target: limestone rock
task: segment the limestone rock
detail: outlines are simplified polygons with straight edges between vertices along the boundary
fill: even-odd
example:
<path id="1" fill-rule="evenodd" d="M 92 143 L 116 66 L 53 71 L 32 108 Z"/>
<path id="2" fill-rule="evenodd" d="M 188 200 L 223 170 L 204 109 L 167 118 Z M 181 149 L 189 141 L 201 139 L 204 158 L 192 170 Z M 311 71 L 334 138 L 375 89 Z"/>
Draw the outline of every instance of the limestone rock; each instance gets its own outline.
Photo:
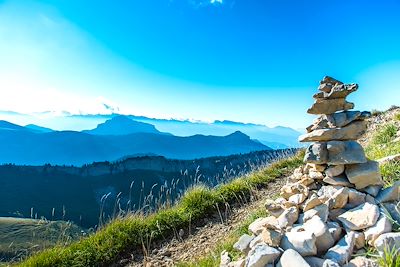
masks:
<path id="1" fill-rule="evenodd" d="M 269 229 L 265 229 L 260 235 L 263 242 L 268 245 L 274 247 L 278 247 L 280 244 L 282 237 L 282 236 L 281 232 L 275 230 Z"/>
<path id="2" fill-rule="evenodd" d="M 379 267 L 379 265 L 375 262 L 372 260 L 365 257 L 363 257 L 359 256 L 351 260 L 349 260 L 351 261 L 343 266 L 344 267 Z"/>
<path id="3" fill-rule="evenodd" d="M 319 254 L 325 252 L 334 245 L 335 241 L 328 229 L 328 227 L 320 217 L 316 216 L 314 216 L 304 224 L 304 227 L 305 231 L 310 232 L 314 234 L 316 238 L 316 242 L 317 252 Z"/>
<path id="4" fill-rule="evenodd" d="M 301 217 L 301 221 L 304 223 L 306 222 L 314 216 L 316 216 L 320 217 L 322 221 L 327 222 L 329 213 L 329 209 L 328 205 L 324 204 L 322 204 L 317 206 L 303 213 Z M 300 219 L 299 220 L 300 222 Z"/>
<path id="5" fill-rule="evenodd" d="M 342 236 L 342 229 L 340 225 L 336 222 L 329 221 L 328 223 L 327 221 L 327 225 L 329 233 L 330 233 L 334 240 L 336 242 L 340 240 Z"/>
<path id="6" fill-rule="evenodd" d="M 339 264 L 331 260 L 327 259 L 323 259 L 316 257 L 309 257 L 311 256 L 303 258 L 307 261 L 306 262 L 311 266 L 309 267 L 341 267 Z"/>
<path id="7" fill-rule="evenodd" d="M 340 112 L 328 115 L 325 115 L 326 124 L 327 124 L 329 128 L 338 128 L 343 127 L 349 124 L 354 121 L 359 120 L 364 120 L 372 116 L 370 112 L 350 111 L 342 111 L 344 112 Z"/>
<path id="8" fill-rule="evenodd" d="M 366 201 L 366 194 L 365 194 L 354 189 L 349 189 L 348 192 L 348 203 L 345 207 L 345 208 L 350 209 L 358 206 L 362 204 Z"/>
<path id="9" fill-rule="evenodd" d="M 303 193 L 299 194 L 296 194 L 289 197 L 288 202 L 290 202 L 296 205 L 298 205 L 302 203 L 306 200 L 307 197 L 308 196 Z"/>
<path id="10" fill-rule="evenodd" d="M 358 85 L 356 84 L 337 84 L 328 92 L 322 91 L 314 95 L 313 98 L 318 99 L 328 99 L 345 98 L 351 93 L 356 91 L 358 89 Z M 326 90 L 327 91 L 327 87 Z"/>
<path id="11" fill-rule="evenodd" d="M 309 172 L 311 171 L 320 172 L 320 173 L 324 171 L 325 171 L 325 170 L 327 166 L 325 165 L 321 165 L 309 163 L 307 163 L 306 166 L 309 170 Z"/>
<path id="12" fill-rule="evenodd" d="M 254 248 L 256 245 L 261 244 L 265 244 L 262 239 L 261 235 L 258 235 L 250 242 L 249 247 L 250 249 Z"/>
<path id="13" fill-rule="evenodd" d="M 263 267 L 269 263 L 273 263 L 274 261 L 278 259 L 281 254 L 282 253 L 278 250 L 272 247 L 262 244 L 258 244 L 249 252 L 246 264 L 247 267 Z"/>
<path id="14" fill-rule="evenodd" d="M 374 225 L 377 221 L 379 217 L 379 210 L 378 206 L 369 203 L 365 203 L 361 205 L 342 214 L 338 218 L 339 221 L 342 222 L 345 227 L 352 230 L 360 230 L 365 229 Z"/>
<path id="15" fill-rule="evenodd" d="M 281 241 L 281 245 L 280 247 L 285 250 L 292 249 L 296 250 L 300 255 L 305 256 L 312 256 L 317 254 L 316 239 L 315 235 L 312 233 L 305 231 L 301 232 L 286 232 Z"/>
<path id="16" fill-rule="evenodd" d="M 289 226 L 291 226 L 298 220 L 299 212 L 298 208 L 296 207 L 291 207 L 287 209 L 277 218 L 278 224 L 280 229 L 283 229 Z"/>
<path id="17" fill-rule="evenodd" d="M 263 218 L 259 218 L 254 221 L 254 222 L 250 224 L 248 228 L 249 232 L 254 233 L 252 234 L 259 235 L 264 229 L 268 228 L 269 229 L 279 229 L 278 226 L 278 222 L 276 218 L 272 216 L 270 216 Z"/>
<path id="18" fill-rule="evenodd" d="M 325 171 L 326 176 L 331 177 L 333 177 L 341 175 L 345 170 L 345 166 L 343 165 L 331 165 L 333 166 L 329 166 Z"/>
<path id="19" fill-rule="evenodd" d="M 314 120 L 312 125 L 311 125 L 306 128 L 307 132 L 311 132 L 315 130 L 327 128 L 341 128 L 349 124 L 354 121 L 363 120 L 364 120 L 371 117 L 371 113 L 366 111 L 362 112 L 358 111 L 342 111 L 344 112 L 339 112 L 327 115 L 324 114 L 319 116 L 319 117 Z"/>
<path id="20" fill-rule="evenodd" d="M 394 232 L 390 233 L 386 233 L 379 236 L 375 241 L 374 245 L 376 248 L 380 256 L 384 255 L 385 248 L 387 251 L 397 251 L 397 256 L 400 256 L 400 232 L 395 233 Z"/>
<path id="21" fill-rule="evenodd" d="M 265 203 L 265 207 L 269 214 L 275 217 L 278 217 L 283 213 L 284 209 L 283 209 L 281 204 L 279 204 L 272 200 L 267 200 Z"/>
<path id="22" fill-rule="evenodd" d="M 392 225 L 390 221 L 385 214 L 381 214 L 376 224 L 373 226 L 369 228 L 364 232 L 365 236 L 365 240 L 369 245 L 373 245 L 375 240 L 382 234 L 391 232 L 392 230 Z"/>
<path id="23" fill-rule="evenodd" d="M 366 242 L 365 241 L 365 234 L 362 232 L 360 232 L 354 231 L 355 237 L 355 242 L 354 249 L 358 250 L 359 249 L 363 248 L 364 247 Z"/>
<path id="24" fill-rule="evenodd" d="M 327 184 L 339 186 L 352 187 L 353 187 L 353 184 L 350 183 L 345 175 L 341 175 L 337 176 L 331 177 L 328 176 L 323 179 L 323 182 Z"/>
<path id="25" fill-rule="evenodd" d="M 323 142 L 319 143 L 314 143 L 309 145 L 306 151 L 304 161 L 309 163 L 320 164 L 326 164 L 328 161 L 328 155 L 327 144 L 326 142 Z"/>
<path id="26" fill-rule="evenodd" d="M 228 252 L 224 250 L 223 252 L 222 250 L 221 256 L 220 267 L 227 267 L 230 262 L 231 262 L 231 258 L 229 256 Z"/>
<path id="27" fill-rule="evenodd" d="M 355 121 L 346 126 L 342 128 L 326 128 L 315 130 L 309 133 L 300 136 L 299 139 L 300 142 L 322 141 L 326 141 L 339 140 L 339 141 L 346 140 L 356 140 L 360 138 L 366 131 L 367 125 L 366 121 Z"/>
<path id="28" fill-rule="evenodd" d="M 331 114 L 337 112 L 337 111 L 353 109 L 354 108 L 354 104 L 346 101 L 344 98 L 338 98 L 334 99 L 316 99 L 316 100 L 312 106 L 312 107 L 307 110 L 307 113 L 312 114 Z"/>
<path id="29" fill-rule="evenodd" d="M 384 189 L 380 191 L 376 198 L 376 202 L 379 203 L 394 201 L 399 201 L 400 199 L 400 181 L 396 181 L 392 186 Z"/>
<path id="30" fill-rule="evenodd" d="M 354 232 L 349 232 L 333 247 L 325 254 L 325 258 L 328 259 L 332 260 L 336 262 L 341 265 L 343 265 L 349 261 L 353 252 L 353 250 L 355 242 L 355 236 Z"/>
<path id="31" fill-rule="evenodd" d="M 321 204 L 322 204 L 322 202 L 318 195 L 314 193 L 310 196 L 309 197 L 306 201 L 303 206 L 303 211 L 305 212 Z"/>
<path id="32" fill-rule="evenodd" d="M 297 183 L 292 183 L 294 184 L 287 184 L 282 187 L 280 191 L 280 195 L 286 199 L 288 199 L 292 196 L 296 194 L 303 194 L 307 197 L 309 192 L 308 188 L 305 186 L 301 184 Z"/>
<path id="33" fill-rule="evenodd" d="M 361 189 L 359 190 L 365 192 L 374 197 L 376 197 L 380 191 L 382 187 L 382 185 L 372 185 Z"/>
<path id="34" fill-rule="evenodd" d="M 305 156 L 303 161 L 318 164 L 326 164 L 328 163 L 332 165 L 363 163 L 367 162 L 364 151 L 360 144 L 354 141 L 331 141 L 329 142 L 317 142 L 312 144 L 307 148 Z"/>
<path id="35" fill-rule="evenodd" d="M 363 163 L 367 161 L 364 151 L 361 145 L 354 141 L 331 141 L 327 143 L 327 148 L 329 157 L 328 158 L 328 163 L 332 165 L 348 164 L 359 163 Z"/>
<path id="36" fill-rule="evenodd" d="M 239 239 L 233 246 L 236 249 L 246 254 L 247 254 L 250 249 L 249 244 L 250 246 L 250 242 L 255 238 L 246 234 L 243 234 Z"/>
<path id="37" fill-rule="evenodd" d="M 324 179 L 324 177 L 322 173 L 317 171 L 310 171 L 308 176 L 312 179 L 315 180 L 320 180 Z"/>
<path id="38" fill-rule="evenodd" d="M 292 249 L 287 249 L 282 255 L 279 262 L 278 261 L 277 267 L 294 267 L 292 266 L 301 267 L 310 267 L 310 266 L 303 258 L 298 252 Z"/>
<path id="39" fill-rule="evenodd" d="M 344 208 L 348 201 L 349 189 L 346 187 L 344 187 L 335 192 L 331 198 L 332 200 L 332 204 L 331 208 L 335 209 L 339 209 Z"/>
<path id="40" fill-rule="evenodd" d="M 337 221 L 338 217 L 347 211 L 348 210 L 342 209 L 331 209 L 329 213 L 328 218 L 333 221 Z"/>
<path id="41" fill-rule="evenodd" d="M 383 183 L 382 178 L 380 174 L 379 166 L 378 162 L 370 160 L 364 163 L 347 165 L 345 172 L 350 182 L 355 185 L 357 189 L 364 188 L 371 185 L 382 185 Z"/>

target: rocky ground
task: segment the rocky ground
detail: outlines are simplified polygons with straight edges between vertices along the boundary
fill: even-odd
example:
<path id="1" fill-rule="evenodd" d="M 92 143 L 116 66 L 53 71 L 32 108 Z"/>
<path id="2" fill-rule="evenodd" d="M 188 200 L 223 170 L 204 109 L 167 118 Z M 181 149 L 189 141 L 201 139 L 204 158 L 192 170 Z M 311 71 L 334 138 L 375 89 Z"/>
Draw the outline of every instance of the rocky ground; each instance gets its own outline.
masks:
<path id="1" fill-rule="evenodd" d="M 400 181 L 397 177 L 386 189 L 380 171 L 380 164 L 386 164 L 387 160 L 374 161 L 367 158 L 362 147 L 356 140 L 362 139 L 365 145 L 372 137 L 365 134 L 369 123 L 369 131 L 373 132 L 388 121 L 395 123 L 396 137 L 391 133 L 385 136 L 389 141 L 385 145 L 394 146 L 399 140 L 398 109 L 394 108 L 383 114 L 373 116 L 368 112 L 352 111 L 354 104 L 346 101 L 346 96 L 358 89 L 357 84 L 344 84 L 330 77 L 325 77 L 320 84 L 318 93 L 314 95 L 315 102 L 307 113 L 320 115 L 298 140 L 305 142 L 312 142 L 307 149 L 304 160 L 307 164 L 296 169 L 288 182 L 281 189 L 279 198 L 267 201 L 266 206 L 269 216 L 256 219 L 249 227 L 249 233 L 240 237 L 234 248 L 242 252 L 243 257 L 233 262 L 226 251 L 221 254 L 221 267 L 257 267 L 268 266 L 289 267 L 293 266 L 316 267 L 359 267 L 378 266 L 376 261 L 367 257 L 365 248 L 375 250 L 379 257 L 384 260 L 380 262 L 384 266 L 399 266 L 400 234 L 397 230 L 400 224 Z M 389 160 L 398 160 L 396 155 L 392 155 Z M 394 260 L 393 264 L 388 259 Z"/>

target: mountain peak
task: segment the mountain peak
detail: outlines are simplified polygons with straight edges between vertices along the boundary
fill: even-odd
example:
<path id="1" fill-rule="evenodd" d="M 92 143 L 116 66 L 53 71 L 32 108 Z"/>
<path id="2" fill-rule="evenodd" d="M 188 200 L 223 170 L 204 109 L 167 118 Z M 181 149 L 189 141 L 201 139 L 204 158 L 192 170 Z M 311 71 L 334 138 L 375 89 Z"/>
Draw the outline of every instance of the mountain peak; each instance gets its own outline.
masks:
<path id="1" fill-rule="evenodd" d="M 98 125 L 95 129 L 83 131 L 83 132 L 96 135 L 126 135 L 134 133 L 160 133 L 155 127 L 154 125 L 147 123 L 135 121 L 126 116 L 122 115 L 118 115 Z"/>

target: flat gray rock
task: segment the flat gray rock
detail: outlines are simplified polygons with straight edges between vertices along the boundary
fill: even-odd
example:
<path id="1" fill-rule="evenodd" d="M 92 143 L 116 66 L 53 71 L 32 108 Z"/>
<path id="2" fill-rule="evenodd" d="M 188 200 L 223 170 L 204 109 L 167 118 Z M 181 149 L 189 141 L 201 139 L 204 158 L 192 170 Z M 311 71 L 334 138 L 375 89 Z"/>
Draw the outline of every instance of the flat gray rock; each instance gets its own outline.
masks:
<path id="1" fill-rule="evenodd" d="M 250 246 L 250 242 L 255 238 L 249 235 L 245 234 L 239 238 L 239 240 L 232 246 L 236 249 L 244 253 L 248 253 L 248 252 L 250 249 L 249 244 Z"/>
<path id="2" fill-rule="evenodd" d="M 378 162 L 369 160 L 364 163 L 362 163 L 347 165 L 345 169 L 345 172 L 349 181 L 356 186 L 357 189 L 361 189 L 373 185 L 382 185 L 383 183 L 380 171 Z"/>
<path id="3" fill-rule="evenodd" d="M 305 162 L 319 164 L 328 164 L 335 165 L 348 164 L 363 163 L 367 162 L 364 151 L 361 145 L 354 141 L 331 141 L 329 142 L 317 142 L 312 144 L 307 148 L 304 159 Z"/>
<path id="4" fill-rule="evenodd" d="M 400 256 L 400 232 L 395 233 L 394 232 L 390 233 L 386 233 L 381 235 L 376 239 L 374 244 L 380 256 L 383 256 L 385 250 L 390 251 L 397 251 L 397 256 Z"/>
<path id="5" fill-rule="evenodd" d="M 259 244 L 250 250 L 250 251 L 247 258 L 246 266 L 249 267 L 263 267 L 270 263 L 272 263 L 276 260 L 278 259 L 281 254 L 282 253 L 278 250 L 272 247 L 268 246 L 264 244 Z"/>
<path id="6" fill-rule="evenodd" d="M 301 231 L 303 232 L 286 232 L 281 241 L 281 245 L 280 247 L 284 250 L 293 249 L 303 256 L 312 256 L 317 254 L 316 239 L 315 235 L 312 233 L 305 231 Z"/>
<path id="7" fill-rule="evenodd" d="M 307 113 L 312 114 L 331 114 L 337 112 L 337 111 L 353 109 L 354 108 L 354 104 L 346 101 L 344 98 L 339 98 L 335 99 L 316 99 L 316 100 L 312 106 L 312 107 L 307 110 Z"/>
<path id="8" fill-rule="evenodd" d="M 380 214 L 378 206 L 367 202 L 357 207 L 347 211 L 336 218 L 347 228 L 351 230 L 362 230 L 370 227 L 376 224 Z"/>
<path id="9" fill-rule="evenodd" d="M 353 122 L 342 128 L 336 128 L 318 129 L 308 133 L 300 136 L 299 139 L 300 142 L 323 141 L 340 140 L 338 141 L 347 140 L 357 140 L 366 132 L 367 128 L 367 122 L 362 120 Z"/>
<path id="10" fill-rule="evenodd" d="M 354 92 L 358 89 L 358 85 L 356 84 L 337 84 L 332 87 L 330 91 L 327 90 L 316 93 L 313 97 L 313 98 L 318 99 L 327 99 L 346 98 L 350 93 Z"/>
<path id="11" fill-rule="evenodd" d="M 353 253 L 353 249 L 355 244 L 355 236 L 354 232 L 349 232 L 346 236 L 341 239 L 335 246 L 328 250 L 328 251 L 325 255 L 324 259 L 329 259 L 341 265 L 343 265 L 349 261 Z"/>
<path id="12" fill-rule="evenodd" d="M 292 266 L 301 267 L 310 267 L 310 266 L 298 252 L 292 249 L 287 249 L 282 255 L 279 262 L 278 261 L 277 267 L 294 267 Z"/>
<path id="13" fill-rule="evenodd" d="M 376 197 L 376 202 L 379 203 L 394 201 L 399 201 L 400 199 L 400 181 L 396 181 L 392 186 L 384 189 L 380 191 Z"/>

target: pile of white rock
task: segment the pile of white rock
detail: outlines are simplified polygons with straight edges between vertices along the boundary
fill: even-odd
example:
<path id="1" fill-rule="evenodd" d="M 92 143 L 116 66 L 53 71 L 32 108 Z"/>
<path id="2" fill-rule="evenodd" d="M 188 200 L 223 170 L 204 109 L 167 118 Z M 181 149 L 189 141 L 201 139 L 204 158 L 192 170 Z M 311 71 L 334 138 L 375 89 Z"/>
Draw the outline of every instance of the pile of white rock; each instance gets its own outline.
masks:
<path id="1" fill-rule="evenodd" d="M 307 113 L 320 115 L 307 129 L 308 133 L 298 138 L 302 142 L 312 142 L 306 152 L 304 160 L 307 164 L 295 170 L 288 183 L 281 188 L 280 197 L 274 201 L 268 200 L 265 205 L 270 216 L 258 219 L 249 226 L 249 231 L 253 235 L 243 235 L 233 247 L 247 256 L 232 262 L 226 252 L 222 253 L 221 266 L 238 267 L 244 266 L 253 267 L 276 266 L 286 267 L 371 266 L 377 266 L 374 261 L 362 256 L 353 256 L 365 254 L 364 246 L 374 246 L 381 256 L 385 250 L 396 251 L 400 257 L 400 233 L 393 230 L 400 225 L 400 215 L 398 211 L 400 182 L 396 182 L 393 186 L 384 189 L 378 163 L 367 159 L 363 149 L 356 141 L 365 133 L 367 126 L 365 119 L 370 116 L 370 112 L 350 111 L 355 105 L 346 101 L 346 96 L 358 89 L 358 84 L 345 84 L 330 77 L 324 77 L 320 84 L 318 93 L 314 95 L 315 102 Z"/>

